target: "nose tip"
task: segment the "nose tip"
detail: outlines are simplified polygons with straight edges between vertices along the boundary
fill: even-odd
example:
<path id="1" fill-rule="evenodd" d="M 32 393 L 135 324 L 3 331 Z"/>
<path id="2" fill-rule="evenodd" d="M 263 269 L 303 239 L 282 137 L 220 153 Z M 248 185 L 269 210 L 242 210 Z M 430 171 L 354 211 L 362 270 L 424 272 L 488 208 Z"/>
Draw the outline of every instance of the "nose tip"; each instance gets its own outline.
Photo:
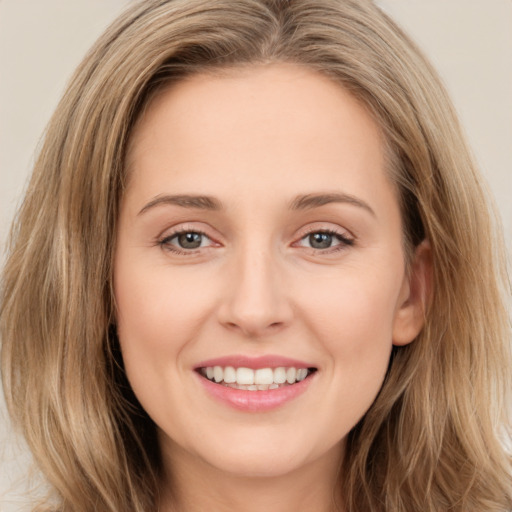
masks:
<path id="1" fill-rule="evenodd" d="M 286 288 L 279 277 L 279 273 L 272 263 L 267 258 L 265 265 L 260 262 L 249 265 L 240 265 L 239 271 L 234 273 L 230 281 L 230 285 L 219 310 L 219 320 L 228 329 L 238 331 L 248 337 L 258 337 L 277 332 L 288 325 L 293 314 Z"/>
<path id="2" fill-rule="evenodd" d="M 284 323 L 276 322 L 267 325 L 263 325 L 255 322 L 251 323 L 242 321 L 237 323 L 233 322 L 229 322 L 225 324 L 229 329 L 235 331 L 239 331 L 243 335 L 248 338 L 259 338 L 272 333 L 278 332 L 280 328 L 284 326 Z"/>
<path id="3" fill-rule="evenodd" d="M 252 308 L 241 309 L 238 303 L 236 310 L 233 308 L 227 320 L 223 322 L 225 326 L 231 330 L 239 331 L 248 337 L 258 337 L 267 334 L 273 333 L 278 331 L 286 325 L 286 321 L 282 318 L 278 320 L 276 315 L 261 307 L 256 306 Z"/>
<path id="4" fill-rule="evenodd" d="M 241 293 L 237 293 L 226 303 L 221 316 L 221 321 L 225 326 L 231 330 L 237 330 L 249 337 L 256 337 L 275 332 L 285 327 L 288 323 L 291 316 L 289 309 L 282 298 L 276 296 L 274 290 L 261 290 L 263 283 L 258 283 L 259 290 L 246 290 Z"/>

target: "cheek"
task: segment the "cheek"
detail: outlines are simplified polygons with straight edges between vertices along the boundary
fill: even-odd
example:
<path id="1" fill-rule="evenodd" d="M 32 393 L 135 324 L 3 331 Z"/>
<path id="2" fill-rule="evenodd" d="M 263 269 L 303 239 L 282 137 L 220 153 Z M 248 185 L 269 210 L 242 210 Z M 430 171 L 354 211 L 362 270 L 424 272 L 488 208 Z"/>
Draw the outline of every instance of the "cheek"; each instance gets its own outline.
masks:
<path id="1" fill-rule="evenodd" d="M 392 330 L 401 282 L 397 277 L 401 274 L 392 270 L 379 272 L 366 269 L 362 272 L 352 271 L 323 281 L 323 286 L 308 286 L 301 292 L 295 291 L 295 297 L 302 296 L 301 313 L 325 342 L 340 350 L 363 351 L 369 346 L 377 345 L 384 342 L 391 344 L 392 338 Z"/>
<path id="2" fill-rule="evenodd" d="M 167 378 L 169 361 L 179 364 L 180 353 L 184 346 L 198 338 L 198 330 L 202 324 L 201 318 L 208 309 L 208 293 L 197 280 L 192 280 L 184 273 L 171 273 L 168 268 L 160 265 L 154 266 L 129 264 L 118 260 L 116 268 L 114 287 L 117 309 L 117 329 L 127 373 L 132 383 L 141 376 L 151 381 L 161 377 Z"/>
<path id="3" fill-rule="evenodd" d="M 129 326 L 126 330 L 127 334 L 151 332 L 160 333 L 167 338 L 179 338 L 196 325 L 193 320 L 197 317 L 207 301 L 207 296 L 200 280 L 191 278 L 186 272 L 170 272 L 168 268 L 163 265 L 157 265 L 150 268 L 146 265 L 124 265 L 118 262 L 115 283 L 115 295 L 117 307 L 118 324 Z"/>
<path id="4" fill-rule="evenodd" d="M 379 390 L 386 372 L 392 348 L 393 325 L 400 286 L 398 279 L 386 276 L 400 275 L 390 272 L 367 273 L 363 278 L 359 273 L 334 280 L 324 290 L 302 295 L 304 299 L 302 308 L 303 316 L 307 320 L 309 328 L 322 345 L 325 353 L 329 355 L 333 377 L 338 383 L 338 391 L 359 398 L 364 397 L 371 401 Z M 377 281 L 380 286 L 374 286 Z"/>
<path id="5" fill-rule="evenodd" d="M 182 354 L 186 352 L 185 348 L 193 345 L 200 336 L 199 329 L 203 323 L 203 316 L 209 307 L 211 293 L 201 287 L 201 281 L 192 279 L 183 272 L 173 272 L 165 265 L 136 264 L 119 259 L 116 263 L 116 271 L 114 286 L 117 309 L 117 329 L 124 365 L 129 382 L 140 403 L 157 424 L 174 424 L 168 416 L 169 411 L 179 408 L 184 399 L 180 390 L 180 383 L 186 368 Z"/>

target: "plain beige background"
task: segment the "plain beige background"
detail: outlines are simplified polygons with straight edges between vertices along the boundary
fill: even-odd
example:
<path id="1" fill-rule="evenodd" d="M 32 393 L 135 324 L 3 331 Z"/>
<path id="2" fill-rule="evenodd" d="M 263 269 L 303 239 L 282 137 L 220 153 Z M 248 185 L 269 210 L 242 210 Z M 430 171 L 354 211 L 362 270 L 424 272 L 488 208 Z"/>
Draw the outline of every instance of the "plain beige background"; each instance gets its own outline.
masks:
<path id="1" fill-rule="evenodd" d="M 512 0 L 380 0 L 379 4 L 409 32 L 429 56 L 441 74 L 458 110 L 477 159 L 496 198 L 504 225 L 509 254 L 512 252 Z M 0 0 L 0 250 L 3 251 L 9 225 L 27 180 L 41 134 L 73 70 L 92 43 L 113 18 L 128 4 L 131 0 Z M 0 398 L 0 512 L 13 512 L 29 510 L 23 481 L 26 477 L 29 458 L 11 430 Z"/>

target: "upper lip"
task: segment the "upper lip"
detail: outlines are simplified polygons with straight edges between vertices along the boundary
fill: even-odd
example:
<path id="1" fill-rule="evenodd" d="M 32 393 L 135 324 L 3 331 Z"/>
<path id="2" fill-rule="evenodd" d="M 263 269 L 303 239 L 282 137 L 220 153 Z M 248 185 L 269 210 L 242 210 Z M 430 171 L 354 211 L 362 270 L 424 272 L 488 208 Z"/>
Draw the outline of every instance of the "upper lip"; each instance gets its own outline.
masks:
<path id="1" fill-rule="evenodd" d="M 243 355 L 230 355 L 206 360 L 195 365 L 194 369 L 197 370 L 201 368 L 218 366 L 225 367 L 229 366 L 237 368 L 242 367 L 253 369 L 286 367 L 305 368 L 315 368 L 315 366 L 307 362 L 278 355 L 267 355 L 256 357 L 251 357 Z"/>

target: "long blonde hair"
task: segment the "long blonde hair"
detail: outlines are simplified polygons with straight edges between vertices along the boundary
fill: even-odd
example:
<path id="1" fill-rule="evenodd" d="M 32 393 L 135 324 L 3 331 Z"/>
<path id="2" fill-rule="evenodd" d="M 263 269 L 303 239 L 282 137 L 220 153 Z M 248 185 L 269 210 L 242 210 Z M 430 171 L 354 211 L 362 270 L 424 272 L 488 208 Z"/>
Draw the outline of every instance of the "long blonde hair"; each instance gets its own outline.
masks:
<path id="1" fill-rule="evenodd" d="M 429 239 L 433 256 L 433 298 L 423 332 L 407 347 L 395 347 L 381 392 L 366 415 L 350 434 L 339 488 L 348 512 L 479 512 L 512 510 L 511 459 L 503 447 L 510 391 L 510 327 L 505 304 L 510 291 L 499 232 L 494 231 L 485 189 L 471 159 L 449 99 L 431 67 L 407 36 L 369 0 L 146 0 L 133 4 L 103 35 L 79 67 L 49 125 L 27 194 L 12 231 L 9 256 L 3 275 L 1 298 L 2 373 L 4 389 L 11 416 L 24 434 L 40 468 L 58 494 L 61 511 L 156 511 L 160 463 L 154 426 L 135 399 L 124 376 L 114 325 L 115 312 L 111 284 L 118 207 L 125 180 L 124 157 L 131 129 L 152 96 L 165 84 L 191 74 L 256 63 L 293 62 L 327 75 L 366 104 L 385 133 L 390 155 L 390 172 L 400 193 L 407 248 Z"/>

